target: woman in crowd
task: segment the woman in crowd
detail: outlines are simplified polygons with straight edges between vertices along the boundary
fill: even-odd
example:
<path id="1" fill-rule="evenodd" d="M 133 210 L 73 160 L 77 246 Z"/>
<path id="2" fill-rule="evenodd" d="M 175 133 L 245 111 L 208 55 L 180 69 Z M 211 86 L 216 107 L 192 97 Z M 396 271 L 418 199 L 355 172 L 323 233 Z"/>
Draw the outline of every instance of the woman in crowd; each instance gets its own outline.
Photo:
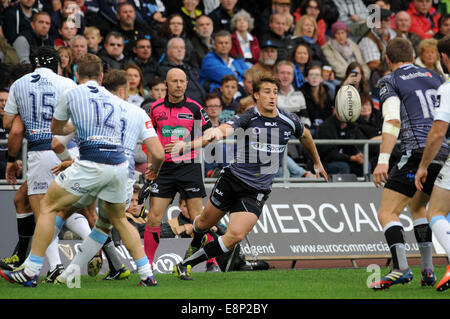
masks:
<path id="1" fill-rule="evenodd" d="M 296 24 L 302 16 L 306 15 L 310 16 L 314 18 L 317 24 L 317 43 L 322 47 L 326 42 L 326 27 L 327 29 L 326 23 L 322 16 L 323 14 L 323 9 L 322 5 L 320 1 L 312 0 L 307 0 L 302 2 L 297 10 L 293 14 Z"/>
<path id="2" fill-rule="evenodd" d="M 294 69 L 294 82 L 293 84 L 296 89 L 300 89 L 306 81 L 305 79 L 305 75 L 311 65 L 311 52 L 309 46 L 305 43 L 298 43 L 292 52 L 290 59 L 294 64 L 295 68 Z"/>
<path id="3" fill-rule="evenodd" d="M 306 43 L 310 48 L 311 54 L 311 58 L 314 63 L 322 65 L 327 65 L 328 63 L 321 49 L 321 46 L 317 42 L 317 38 L 318 30 L 316 20 L 312 17 L 308 15 L 303 15 L 297 23 L 295 27 L 293 41 L 300 43 Z"/>
<path id="4" fill-rule="evenodd" d="M 61 62 L 61 66 L 59 75 L 73 79 L 73 74 L 71 66 L 72 66 L 72 52 L 70 48 L 65 46 L 61 46 L 57 48 L 57 49 Z"/>
<path id="5" fill-rule="evenodd" d="M 353 62 L 358 62 L 362 67 L 366 78 L 370 77 L 370 70 L 364 60 L 359 46 L 348 37 L 348 27 L 345 23 L 338 21 L 333 24 L 331 28 L 332 37 L 322 48 L 323 53 L 333 69 L 337 78 L 341 80 L 345 78 L 345 72 L 348 65 Z"/>
<path id="6" fill-rule="evenodd" d="M 449 75 L 445 75 L 442 66 L 440 62 L 439 52 L 437 46 L 437 40 L 432 38 L 423 40 L 419 43 L 418 50 L 418 56 L 415 61 L 415 65 L 422 67 L 432 70 L 438 73 L 446 79 Z"/>
<path id="7" fill-rule="evenodd" d="M 128 76 L 129 90 L 128 102 L 132 103 L 140 107 L 143 101 L 144 101 L 144 97 L 148 94 L 148 90 L 144 89 L 143 81 L 143 77 L 142 70 L 135 64 L 130 64 L 125 67 L 125 70 Z"/>
<path id="8" fill-rule="evenodd" d="M 348 65 L 346 70 L 344 79 L 341 85 L 353 85 L 358 91 L 361 95 L 370 94 L 370 84 L 365 75 L 363 71 L 363 67 L 357 62 L 353 62 Z M 339 88 L 336 89 L 339 90 Z"/>
<path id="9" fill-rule="evenodd" d="M 232 37 L 232 47 L 230 53 L 231 56 L 242 57 L 249 66 L 250 67 L 257 63 L 259 59 L 260 53 L 260 48 L 258 40 L 255 36 L 250 33 L 254 27 L 254 20 L 248 12 L 244 10 L 240 10 L 238 13 L 234 14 L 231 20 L 231 29 L 233 30 Z"/>
<path id="10" fill-rule="evenodd" d="M 313 65 L 308 70 L 306 74 L 306 82 L 301 89 L 305 98 L 308 115 L 311 121 L 311 125 L 310 129 L 312 135 L 319 125 L 332 114 L 333 106 L 333 98 L 329 94 L 327 88 L 323 85 L 322 70 L 321 66 Z"/>

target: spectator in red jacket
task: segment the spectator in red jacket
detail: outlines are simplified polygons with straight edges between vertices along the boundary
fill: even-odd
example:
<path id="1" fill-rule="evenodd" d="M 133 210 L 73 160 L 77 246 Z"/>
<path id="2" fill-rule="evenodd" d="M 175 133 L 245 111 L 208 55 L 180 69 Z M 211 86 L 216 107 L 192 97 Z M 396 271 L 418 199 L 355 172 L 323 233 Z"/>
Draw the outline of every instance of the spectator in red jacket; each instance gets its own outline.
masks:
<path id="1" fill-rule="evenodd" d="M 240 10 L 239 12 L 235 14 L 231 20 L 231 29 L 233 30 L 232 37 L 232 47 L 230 53 L 231 56 L 238 56 L 243 58 L 246 62 L 251 64 L 250 67 L 254 64 L 258 62 L 260 54 L 260 46 L 257 37 L 249 33 L 253 30 L 254 24 L 254 20 L 248 12 L 244 10 Z"/>
<path id="2" fill-rule="evenodd" d="M 439 31 L 439 27 L 438 22 L 440 15 L 432 5 L 432 0 L 413 0 L 409 7 L 407 11 L 411 17 L 411 26 L 409 31 L 418 34 L 422 39 L 431 38 Z"/>

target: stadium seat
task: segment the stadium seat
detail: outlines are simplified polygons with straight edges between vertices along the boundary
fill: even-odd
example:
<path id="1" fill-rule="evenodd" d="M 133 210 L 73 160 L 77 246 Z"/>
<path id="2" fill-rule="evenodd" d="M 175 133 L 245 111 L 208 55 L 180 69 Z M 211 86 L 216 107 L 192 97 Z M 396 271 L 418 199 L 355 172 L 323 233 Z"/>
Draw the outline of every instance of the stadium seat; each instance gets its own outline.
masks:
<path id="1" fill-rule="evenodd" d="M 332 174 L 331 177 L 331 182 L 357 182 L 358 180 L 356 175 L 354 174 Z"/>

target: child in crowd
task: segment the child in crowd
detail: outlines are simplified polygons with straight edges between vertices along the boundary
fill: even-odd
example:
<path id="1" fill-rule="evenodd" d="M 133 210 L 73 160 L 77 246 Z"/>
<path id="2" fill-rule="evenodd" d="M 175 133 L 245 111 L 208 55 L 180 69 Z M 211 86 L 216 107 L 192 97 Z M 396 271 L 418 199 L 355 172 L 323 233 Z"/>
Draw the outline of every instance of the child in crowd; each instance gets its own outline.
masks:
<path id="1" fill-rule="evenodd" d="M 70 42 L 72 38 L 74 38 L 77 33 L 77 29 L 72 21 L 67 19 L 67 18 L 62 20 L 60 27 L 58 28 L 58 32 L 60 36 L 60 37 L 54 40 L 54 44 L 56 48 L 62 46 L 66 47 L 70 47 Z"/>
<path id="2" fill-rule="evenodd" d="M 88 47 L 88 53 L 96 54 L 100 51 L 101 47 L 101 44 L 103 40 L 100 31 L 97 27 L 93 26 L 90 26 L 85 28 L 85 30 L 84 35 L 87 41 Z"/>
<path id="3" fill-rule="evenodd" d="M 240 105 L 238 100 L 235 99 L 235 96 L 238 91 L 238 80 L 235 76 L 231 75 L 225 75 L 222 79 L 220 88 L 215 90 L 215 93 L 218 93 L 220 96 L 223 108 L 219 119 L 221 122 L 225 122 L 235 115 Z"/>

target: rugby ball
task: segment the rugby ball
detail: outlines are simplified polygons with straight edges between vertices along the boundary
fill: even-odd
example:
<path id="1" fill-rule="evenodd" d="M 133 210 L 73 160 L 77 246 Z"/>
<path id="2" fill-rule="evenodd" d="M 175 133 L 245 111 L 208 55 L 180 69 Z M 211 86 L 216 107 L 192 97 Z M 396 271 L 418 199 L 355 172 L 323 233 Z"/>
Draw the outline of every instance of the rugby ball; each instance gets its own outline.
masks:
<path id="1" fill-rule="evenodd" d="M 345 122 L 352 123 L 356 121 L 359 117 L 361 112 L 361 101 L 359 93 L 355 87 L 351 85 L 344 85 L 339 89 L 335 99 L 335 103 L 336 111 L 340 119 Z"/>

